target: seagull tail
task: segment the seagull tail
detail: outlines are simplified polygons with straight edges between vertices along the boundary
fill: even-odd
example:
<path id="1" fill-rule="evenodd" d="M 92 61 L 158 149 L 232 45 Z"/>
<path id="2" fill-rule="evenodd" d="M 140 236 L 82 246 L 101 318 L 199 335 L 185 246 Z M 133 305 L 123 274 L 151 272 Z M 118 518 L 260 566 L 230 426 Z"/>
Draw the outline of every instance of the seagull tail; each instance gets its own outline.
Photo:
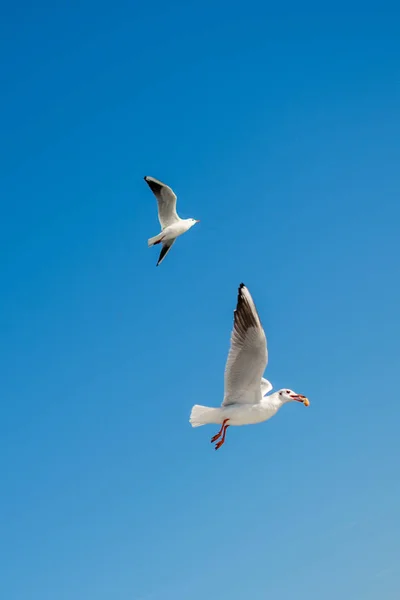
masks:
<path id="1" fill-rule="evenodd" d="M 161 233 L 155 236 L 148 239 L 148 247 L 150 247 L 154 245 L 159 244 L 162 240 L 164 236 L 164 234 L 162 231 Z"/>
<path id="2" fill-rule="evenodd" d="M 193 427 L 198 427 L 207 424 L 219 424 L 222 422 L 221 415 L 221 408 L 214 408 L 198 405 L 194 405 L 192 409 L 189 421 Z"/>

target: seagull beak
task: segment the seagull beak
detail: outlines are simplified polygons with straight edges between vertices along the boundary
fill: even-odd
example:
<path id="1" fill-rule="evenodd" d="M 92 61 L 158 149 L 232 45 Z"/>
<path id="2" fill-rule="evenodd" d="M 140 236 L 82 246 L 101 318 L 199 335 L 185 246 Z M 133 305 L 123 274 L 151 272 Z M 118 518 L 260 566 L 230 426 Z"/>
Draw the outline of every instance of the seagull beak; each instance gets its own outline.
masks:
<path id="1" fill-rule="evenodd" d="M 195 223 L 199 223 L 201 221 L 199 220 L 195 220 Z"/>
<path id="2" fill-rule="evenodd" d="M 296 394 L 296 395 L 291 396 L 293 400 L 304 403 L 304 404 L 307 408 L 310 404 L 310 403 L 307 397 L 304 397 L 306 396 Z"/>

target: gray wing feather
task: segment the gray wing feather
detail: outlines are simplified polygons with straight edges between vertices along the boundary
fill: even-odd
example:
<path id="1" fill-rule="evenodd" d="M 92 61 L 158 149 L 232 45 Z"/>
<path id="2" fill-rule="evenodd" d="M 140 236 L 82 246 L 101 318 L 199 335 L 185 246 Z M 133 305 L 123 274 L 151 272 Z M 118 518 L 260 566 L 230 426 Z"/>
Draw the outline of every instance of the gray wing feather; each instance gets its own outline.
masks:
<path id="1" fill-rule="evenodd" d="M 268 361 L 267 343 L 265 334 L 253 300 L 247 288 L 241 283 L 238 293 L 237 307 L 234 313 L 234 325 L 231 337 L 231 345 L 225 369 L 225 391 L 222 405 L 225 406 L 236 403 L 253 404 L 261 401 L 262 396 L 261 389 L 261 380 Z"/>
<path id="2" fill-rule="evenodd" d="M 171 188 L 153 177 L 145 176 L 144 179 L 157 199 L 158 207 L 158 216 L 161 227 L 164 229 L 170 225 L 179 221 L 179 217 L 176 211 L 176 205 L 177 197 Z"/>

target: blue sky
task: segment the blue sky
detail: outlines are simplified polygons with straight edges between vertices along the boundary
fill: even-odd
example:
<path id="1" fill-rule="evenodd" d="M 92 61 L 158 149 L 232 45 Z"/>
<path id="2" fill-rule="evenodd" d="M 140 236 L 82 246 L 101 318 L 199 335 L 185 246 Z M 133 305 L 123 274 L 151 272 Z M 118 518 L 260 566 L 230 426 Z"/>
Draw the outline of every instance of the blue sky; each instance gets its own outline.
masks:
<path id="1" fill-rule="evenodd" d="M 400 295 L 399 268 L 400 173 L 399 10 L 393 5 L 337 4 L 322 11 L 318 3 L 269 5 L 262 2 L 143 3 L 86 1 L 76 6 L 43 2 L 4 7 L 0 27 L 1 82 L 0 111 L 1 284 L 0 305 L 1 417 L 0 421 L 1 597 L 10 600 L 201 600 L 206 597 L 261 600 L 362 598 L 391 600 L 399 596 L 400 525 L 399 438 Z M 228 430 L 227 443 L 217 454 L 209 442 L 216 428 L 191 429 L 187 420 L 193 403 L 219 405 L 237 290 L 243 280 L 254 297 L 268 337 L 270 360 L 266 375 L 276 388 L 289 387 L 311 398 L 310 408 L 288 405 L 269 423 Z M 180 216 L 201 219 L 156 270 L 157 249 L 147 249 L 147 238 L 159 232 L 155 202 L 142 177 L 147 173 L 170 183 L 178 195 Z"/>

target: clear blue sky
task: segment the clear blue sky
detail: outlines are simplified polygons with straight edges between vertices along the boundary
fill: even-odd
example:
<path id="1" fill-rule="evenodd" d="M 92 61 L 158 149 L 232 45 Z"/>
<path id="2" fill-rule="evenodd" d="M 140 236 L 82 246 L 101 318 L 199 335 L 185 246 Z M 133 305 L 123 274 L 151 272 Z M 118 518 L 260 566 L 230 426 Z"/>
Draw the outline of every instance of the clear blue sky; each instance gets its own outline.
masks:
<path id="1" fill-rule="evenodd" d="M 0 422 L 0 596 L 6 600 L 197 600 L 214 597 L 241 600 L 397 599 L 400 587 L 399 375 L 400 71 L 400 11 L 394 4 L 336 3 L 322 10 L 319 3 L 229 2 L 124 2 L 102 3 L 86 0 L 81 3 L 26 2 L 4 5 L 0 22 L 1 87 L 0 104 L 1 293 L 0 298 L 1 417 Z M 269 341 L 270 361 L 266 374 L 276 388 L 290 387 L 310 398 L 311 407 L 288 405 L 269 423 L 229 430 L 226 445 L 216 453 L 209 441 L 216 428 L 191 429 L 188 418 L 193 403 L 219 405 L 223 394 L 223 375 L 239 282 L 244 281 L 255 298 Z M 148 173 L 169 183 L 177 191 L 180 215 L 202 221 L 178 242 L 161 266 L 156 269 L 157 249 L 147 249 L 147 238 L 159 232 L 155 202 L 142 177 Z"/>

